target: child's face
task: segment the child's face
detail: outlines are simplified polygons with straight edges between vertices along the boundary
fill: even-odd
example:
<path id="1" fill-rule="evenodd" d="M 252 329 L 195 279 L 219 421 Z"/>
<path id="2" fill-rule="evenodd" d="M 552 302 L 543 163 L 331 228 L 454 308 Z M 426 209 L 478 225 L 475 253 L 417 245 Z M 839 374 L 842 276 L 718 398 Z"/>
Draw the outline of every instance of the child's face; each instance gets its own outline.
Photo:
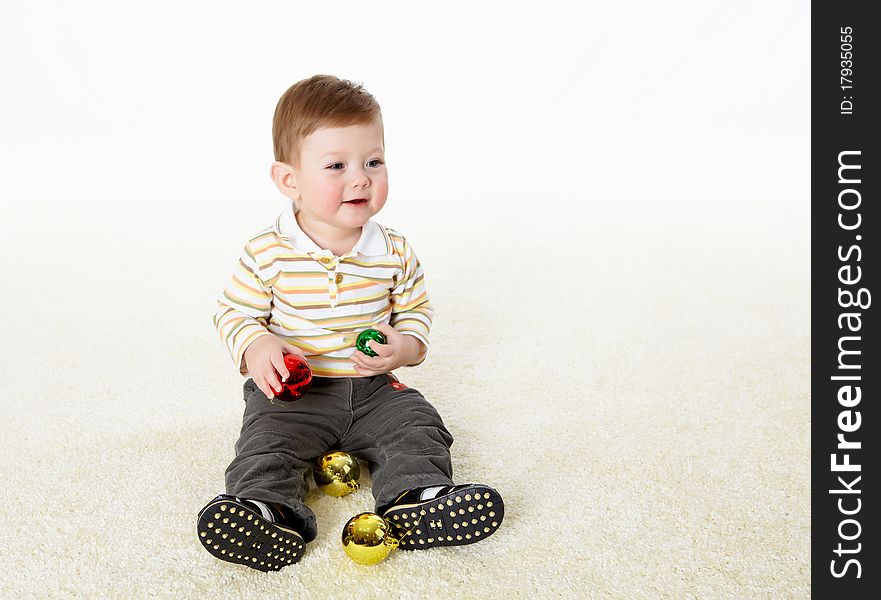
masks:
<path id="1" fill-rule="evenodd" d="M 302 218 L 323 223 L 332 228 L 347 232 L 362 226 L 385 205 L 388 191 L 388 181 L 384 155 L 381 125 L 377 120 L 369 125 L 356 125 L 339 128 L 320 128 L 304 139 L 301 147 L 300 164 L 293 167 L 293 199 L 297 200 Z M 366 202 L 352 203 L 347 200 L 365 198 Z"/>

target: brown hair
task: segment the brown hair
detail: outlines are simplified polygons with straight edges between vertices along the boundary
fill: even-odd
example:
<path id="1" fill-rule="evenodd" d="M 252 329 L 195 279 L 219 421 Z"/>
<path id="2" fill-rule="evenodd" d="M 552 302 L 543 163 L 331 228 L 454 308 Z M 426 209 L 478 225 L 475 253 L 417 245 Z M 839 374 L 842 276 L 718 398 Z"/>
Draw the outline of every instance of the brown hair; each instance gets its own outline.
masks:
<path id="1" fill-rule="evenodd" d="M 363 88 L 363 84 L 357 83 L 330 75 L 319 74 L 295 83 L 281 96 L 274 113 L 272 131 L 275 160 L 293 165 L 299 162 L 302 141 L 317 129 L 323 127 L 344 127 L 352 125 L 370 124 L 377 119 L 382 127 L 382 119 L 379 105 L 373 96 Z"/>

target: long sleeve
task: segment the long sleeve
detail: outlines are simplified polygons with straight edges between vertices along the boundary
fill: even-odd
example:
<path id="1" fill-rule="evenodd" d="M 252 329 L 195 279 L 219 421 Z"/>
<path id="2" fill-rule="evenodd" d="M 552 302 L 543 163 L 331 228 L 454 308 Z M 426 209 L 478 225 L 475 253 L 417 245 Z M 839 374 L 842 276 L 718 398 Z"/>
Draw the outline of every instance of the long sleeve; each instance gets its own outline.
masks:
<path id="1" fill-rule="evenodd" d="M 434 312 L 429 300 L 423 269 L 408 241 L 404 240 L 401 250 L 401 256 L 403 260 L 403 274 L 391 292 L 390 297 L 392 312 L 390 319 L 390 324 L 405 335 L 413 335 L 425 345 L 426 351 L 418 362 L 407 366 L 416 366 L 425 361 L 429 344 L 429 334 Z"/>
<path id="2" fill-rule="evenodd" d="M 272 335 L 266 328 L 272 304 L 272 293 L 260 276 L 257 262 L 251 248 L 247 244 L 243 250 L 236 269 L 226 287 L 218 298 L 218 307 L 214 315 L 214 324 L 221 338 L 242 375 L 248 376 L 247 366 L 244 361 L 244 353 L 249 344 L 262 335 Z"/>

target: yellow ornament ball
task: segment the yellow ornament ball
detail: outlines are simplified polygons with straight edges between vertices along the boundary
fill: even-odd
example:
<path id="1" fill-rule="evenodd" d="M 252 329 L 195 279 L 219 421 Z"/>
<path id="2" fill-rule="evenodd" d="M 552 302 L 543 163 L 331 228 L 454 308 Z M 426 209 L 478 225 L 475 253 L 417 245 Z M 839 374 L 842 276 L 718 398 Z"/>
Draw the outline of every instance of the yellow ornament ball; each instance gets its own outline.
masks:
<path id="1" fill-rule="evenodd" d="M 400 540 L 393 535 L 390 524 L 378 514 L 369 512 L 363 512 L 352 517 L 345 525 L 342 532 L 342 542 L 345 553 L 355 562 L 365 565 L 374 565 L 385 559 L 391 551 L 398 547 Z"/>
<path id="2" fill-rule="evenodd" d="M 360 467 L 358 461 L 346 452 L 334 451 L 325 454 L 318 459 L 313 469 L 313 477 L 319 489 L 331 496 L 340 497 L 361 489 L 357 480 L 360 476 Z"/>

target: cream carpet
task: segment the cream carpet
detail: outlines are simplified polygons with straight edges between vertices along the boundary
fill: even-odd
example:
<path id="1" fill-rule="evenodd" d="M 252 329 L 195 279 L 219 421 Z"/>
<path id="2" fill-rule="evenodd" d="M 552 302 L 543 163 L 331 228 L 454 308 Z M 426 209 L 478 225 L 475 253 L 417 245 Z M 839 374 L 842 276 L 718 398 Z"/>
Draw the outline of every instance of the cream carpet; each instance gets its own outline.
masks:
<path id="1" fill-rule="evenodd" d="M 366 471 L 361 492 L 338 500 L 313 488 L 307 501 L 318 515 L 319 535 L 299 564 L 269 575 L 216 560 L 203 550 L 195 536 L 196 511 L 223 489 L 223 478 L 241 423 L 241 380 L 211 326 L 214 298 L 224 285 L 241 243 L 282 205 L 264 204 L 260 219 L 205 216 L 201 207 L 104 206 L 50 202 L 3 210 L 2 381 L 0 577 L 0 597 L 461 598 L 709 598 L 808 597 L 810 576 L 809 431 L 809 214 L 804 185 L 795 200 L 745 185 L 718 195 L 711 188 L 671 203 L 672 186 L 663 196 L 538 202 L 531 211 L 474 201 L 472 211 L 440 211 L 428 218 L 405 206 L 375 218 L 407 235 L 426 269 L 428 286 L 437 312 L 429 358 L 421 367 L 398 370 L 399 377 L 435 403 L 455 438 L 452 450 L 456 482 L 480 481 L 496 487 L 506 500 L 506 517 L 497 534 L 472 546 L 395 553 L 374 568 L 353 564 L 342 552 L 339 535 L 348 517 L 374 507 Z"/>

